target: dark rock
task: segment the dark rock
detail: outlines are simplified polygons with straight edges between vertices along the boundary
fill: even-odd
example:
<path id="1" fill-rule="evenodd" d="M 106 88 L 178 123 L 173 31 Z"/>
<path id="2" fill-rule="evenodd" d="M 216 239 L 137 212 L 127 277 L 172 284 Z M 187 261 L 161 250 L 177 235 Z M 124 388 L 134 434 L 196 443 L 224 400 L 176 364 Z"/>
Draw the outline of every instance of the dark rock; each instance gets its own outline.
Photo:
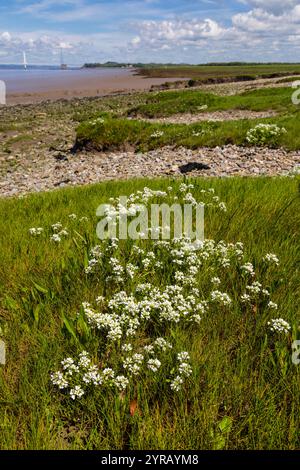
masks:
<path id="1" fill-rule="evenodd" d="M 186 164 L 179 167 L 179 169 L 182 174 L 186 174 L 195 171 L 199 171 L 208 170 L 211 168 L 207 165 L 202 163 L 196 162 L 190 162 Z"/>

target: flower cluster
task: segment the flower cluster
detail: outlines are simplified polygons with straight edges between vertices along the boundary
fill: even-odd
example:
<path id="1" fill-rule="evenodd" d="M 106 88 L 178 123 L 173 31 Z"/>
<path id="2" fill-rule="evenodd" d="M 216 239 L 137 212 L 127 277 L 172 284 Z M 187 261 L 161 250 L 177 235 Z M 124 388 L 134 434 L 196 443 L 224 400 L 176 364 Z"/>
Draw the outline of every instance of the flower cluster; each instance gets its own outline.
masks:
<path id="1" fill-rule="evenodd" d="M 276 318 L 278 319 L 273 319 L 270 321 L 268 323 L 269 328 L 272 333 L 282 333 L 287 334 L 290 332 L 291 328 L 291 327 L 288 322 L 281 318 Z"/>
<path id="2" fill-rule="evenodd" d="M 158 138 L 163 136 L 164 134 L 164 132 L 162 131 L 157 131 L 153 133 L 152 133 L 150 137 L 153 138 Z"/>
<path id="3" fill-rule="evenodd" d="M 287 133 L 286 129 L 273 124 L 265 124 L 261 123 L 256 126 L 248 131 L 246 138 L 247 142 L 253 145 L 261 146 L 270 145 L 277 143 L 279 138 L 284 134 Z"/>
<path id="4" fill-rule="evenodd" d="M 116 238 L 103 240 L 90 251 L 90 258 L 85 270 L 103 288 L 103 292 L 95 292 L 95 298 L 83 303 L 79 315 L 95 339 L 99 339 L 101 347 L 92 360 L 88 353 L 82 352 L 78 359 L 68 358 L 61 362 L 61 369 L 51 375 L 52 383 L 74 400 L 79 399 L 94 387 L 110 387 L 122 392 L 142 378 L 152 381 L 159 380 L 161 385 L 164 380 L 174 392 L 179 392 L 193 373 L 193 363 L 187 350 L 177 353 L 172 332 L 176 329 L 202 328 L 205 319 L 217 312 L 244 311 L 259 301 L 268 312 L 280 309 L 271 299 L 271 294 L 258 279 L 259 263 L 252 264 L 246 257 L 243 243 L 228 243 L 224 241 L 204 240 L 191 241 L 187 236 L 170 239 L 142 239 L 126 244 L 125 251 L 122 241 Z M 148 204 L 159 198 L 175 201 L 176 195 L 173 187 L 163 191 L 154 191 L 148 188 L 129 195 L 127 207 L 123 207 L 121 198 L 111 199 L 107 214 L 118 219 L 125 213 L 129 217 L 136 214 L 141 204 Z M 215 193 L 213 189 L 202 189 L 203 205 L 226 211 L 226 206 Z M 179 198 L 192 204 L 197 202 L 192 193 L 193 185 L 185 182 L 179 186 Z M 267 323 L 271 331 L 288 332 L 290 327 L 283 319 L 277 319 Z M 263 262 L 279 264 L 277 256 L 269 253 L 263 257 Z M 52 225 L 53 236 L 61 237 L 63 227 L 61 223 Z M 242 292 L 236 296 L 236 280 L 241 282 Z"/>
<path id="5" fill-rule="evenodd" d="M 79 356 L 78 362 L 69 357 L 61 362 L 62 370 L 56 372 L 51 375 L 52 384 L 56 386 L 61 390 L 66 389 L 73 400 L 81 398 L 91 387 L 96 387 L 100 386 L 105 387 L 114 387 L 121 391 L 125 390 L 129 383 L 129 379 L 122 375 L 116 375 L 114 371 L 110 368 L 103 368 L 102 370 L 95 364 L 93 364 L 89 354 L 84 350 Z"/>
<path id="6" fill-rule="evenodd" d="M 192 372 L 192 368 L 189 363 L 190 359 L 190 355 L 186 352 L 182 352 L 177 355 L 178 366 L 177 364 L 177 372 L 176 370 L 177 375 L 173 379 L 170 386 L 173 391 L 178 392 L 181 390 L 182 386 L 187 378 L 191 376 Z"/>
<path id="7" fill-rule="evenodd" d="M 272 253 L 269 253 L 265 255 L 264 260 L 266 262 L 271 264 L 272 263 L 273 263 L 278 266 L 279 264 L 279 259 L 276 255 Z"/>
<path id="8" fill-rule="evenodd" d="M 95 120 L 90 121 L 90 125 L 94 127 L 98 125 L 103 124 L 105 122 L 104 119 L 99 117 L 100 118 L 93 119 Z"/>
<path id="9" fill-rule="evenodd" d="M 57 222 L 51 226 L 52 230 L 54 233 L 50 236 L 50 240 L 56 243 L 60 243 L 61 242 L 63 237 L 68 237 L 69 234 L 66 228 L 63 228 L 62 224 L 61 222 Z"/>
<path id="10" fill-rule="evenodd" d="M 29 234 L 33 236 L 38 236 L 42 234 L 44 229 L 40 227 L 36 227 L 38 228 L 30 228 L 29 230 Z"/>

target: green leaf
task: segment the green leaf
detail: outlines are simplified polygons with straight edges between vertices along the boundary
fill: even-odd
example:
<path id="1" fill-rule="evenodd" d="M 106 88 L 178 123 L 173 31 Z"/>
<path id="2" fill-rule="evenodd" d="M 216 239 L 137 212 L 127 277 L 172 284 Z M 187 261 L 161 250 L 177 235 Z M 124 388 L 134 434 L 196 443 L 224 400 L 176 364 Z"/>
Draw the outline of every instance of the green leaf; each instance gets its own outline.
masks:
<path id="1" fill-rule="evenodd" d="M 38 324 L 39 320 L 39 314 L 41 309 L 41 305 L 39 303 L 33 310 L 33 315 L 35 323 Z"/>
<path id="2" fill-rule="evenodd" d="M 230 433 L 232 427 L 233 421 L 231 417 L 225 416 L 221 421 L 218 426 L 221 432 L 224 433 Z"/>
<path id="3" fill-rule="evenodd" d="M 64 314 L 62 315 L 63 323 L 64 325 L 67 330 L 70 334 L 75 340 L 77 342 L 79 342 L 75 329 L 71 321 L 66 318 Z"/>
<path id="4" fill-rule="evenodd" d="M 33 283 L 36 289 L 40 292 L 44 294 L 47 294 L 48 293 L 48 289 L 45 288 L 34 282 Z"/>
<path id="5" fill-rule="evenodd" d="M 213 450 L 223 450 L 226 444 L 226 440 L 224 436 L 220 435 L 214 439 L 213 446 Z"/>

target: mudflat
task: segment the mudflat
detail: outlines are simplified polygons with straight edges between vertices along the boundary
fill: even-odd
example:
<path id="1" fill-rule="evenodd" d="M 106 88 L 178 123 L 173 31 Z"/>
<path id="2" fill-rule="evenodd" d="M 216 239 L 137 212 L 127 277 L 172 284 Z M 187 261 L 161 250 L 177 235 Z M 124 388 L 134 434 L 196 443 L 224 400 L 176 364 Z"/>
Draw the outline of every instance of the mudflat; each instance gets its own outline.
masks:
<path id="1" fill-rule="evenodd" d="M 0 78 L 5 80 L 7 88 L 7 104 L 9 105 L 38 103 L 43 101 L 65 99 L 90 97 L 149 90 L 153 85 L 157 86 L 167 82 L 173 82 L 179 79 L 174 78 L 146 78 L 136 74 L 134 70 L 122 69 L 102 69 L 88 70 L 83 69 L 79 70 L 71 70 L 63 71 L 59 70 L 38 72 L 33 70 L 11 72 L 8 78 L 0 70 Z"/>

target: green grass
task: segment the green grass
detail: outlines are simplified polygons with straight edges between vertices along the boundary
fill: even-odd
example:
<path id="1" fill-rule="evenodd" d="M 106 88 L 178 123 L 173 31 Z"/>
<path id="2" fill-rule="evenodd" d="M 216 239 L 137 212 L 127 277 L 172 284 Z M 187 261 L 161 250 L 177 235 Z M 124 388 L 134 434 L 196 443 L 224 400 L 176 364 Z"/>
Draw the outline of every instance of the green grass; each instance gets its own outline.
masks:
<path id="1" fill-rule="evenodd" d="M 288 88 L 266 88 L 231 96 L 220 96 L 199 91 L 177 91 L 143 95 L 142 100 L 137 106 L 129 107 L 121 113 L 97 113 L 104 117 L 104 123 L 95 124 L 89 120 L 81 122 L 77 130 L 76 147 L 106 151 L 119 149 L 145 151 L 161 147 L 165 145 L 182 146 L 193 148 L 204 146 L 212 147 L 230 144 L 243 145 L 249 145 L 246 138 L 248 131 L 259 123 L 277 124 L 278 126 L 286 128 L 287 132 L 278 139 L 269 142 L 270 147 L 283 147 L 289 150 L 298 150 L 300 146 L 300 130 L 299 109 L 291 102 L 292 90 Z M 202 121 L 191 125 L 183 124 L 164 124 L 148 122 L 138 119 L 138 117 L 155 118 L 185 113 L 204 113 L 229 110 L 270 111 L 278 112 L 278 116 L 270 118 L 216 122 Z M 204 105 L 208 106 L 206 110 L 200 109 Z M 132 117 L 128 121 L 127 116 Z"/>
<path id="2" fill-rule="evenodd" d="M 223 64 L 221 65 L 198 65 L 194 66 L 186 65 L 181 66 L 175 65 L 144 67 L 139 70 L 139 74 L 147 77 L 160 78 L 188 78 L 203 81 L 203 82 L 211 80 L 231 78 L 234 79 L 243 76 L 247 76 L 253 79 L 261 77 L 266 78 L 270 78 L 286 74 L 299 74 L 300 70 L 300 64 L 260 64 L 252 65 L 248 64 L 230 65 Z"/>
<path id="3" fill-rule="evenodd" d="M 206 216 L 206 237 L 229 242 L 243 241 L 248 260 L 253 263 L 258 276 L 271 291 L 273 301 L 279 304 L 279 312 L 272 313 L 262 310 L 247 313 L 237 310 L 217 311 L 205 316 L 199 327 L 179 328 L 173 331 L 174 350 L 189 350 L 194 372 L 184 391 L 177 396 L 168 389 L 144 377 L 122 398 L 112 390 L 87 397 L 80 402 L 72 402 L 54 389 L 48 376 L 64 357 L 75 355 L 83 348 L 99 351 L 97 344 L 104 344 L 100 336 L 96 342 L 88 331 L 75 320 L 82 301 L 90 301 L 103 290 L 104 284 L 83 274 L 89 249 L 97 243 L 95 211 L 99 204 L 121 194 L 129 194 L 147 185 L 154 189 L 165 189 L 171 184 L 177 192 L 179 182 L 171 180 L 134 181 L 103 184 L 29 196 L 24 199 L 0 200 L 0 237 L 2 249 L 0 253 L 0 316 L 1 336 L 7 344 L 7 364 L 0 367 L 0 449 L 211 449 L 221 447 L 225 449 L 299 449 L 300 368 L 291 363 L 291 337 L 273 344 L 265 335 L 267 319 L 281 317 L 293 324 L 293 340 L 298 336 L 299 317 L 300 217 L 299 182 L 295 179 L 274 178 L 195 180 L 195 196 L 202 199 L 201 189 L 213 187 L 229 209 L 224 215 L 210 210 Z M 61 221 L 71 234 L 63 243 L 57 246 L 49 242 L 50 224 Z M 266 272 L 260 259 L 268 252 L 275 252 L 281 260 L 279 267 Z M 165 265 L 165 279 L 152 272 L 150 282 L 164 285 L 173 267 Z M 224 277 L 224 290 L 234 283 L 238 297 L 240 279 L 230 275 Z M 29 237 L 29 227 L 45 227 L 46 233 L 40 238 Z M 129 415 L 129 401 L 137 399 L 140 414 Z M 89 222 L 71 221 L 67 215 L 74 212 L 79 216 L 89 216 Z M 76 341 L 63 318 L 74 321 Z M 205 285 L 210 274 L 203 269 L 199 281 Z M 229 428 L 224 432 L 224 417 L 228 417 Z M 125 241 L 124 252 L 129 248 Z"/>
<path id="4" fill-rule="evenodd" d="M 128 110 L 128 115 L 134 116 L 136 115 L 151 118 L 161 117 L 184 113 L 202 113 L 201 107 L 205 105 L 207 108 L 204 112 L 235 110 L 235 109 L 256 111 L 273 110 L 279 112 L 286 112 L 295 108 L 291 100 L 292 88 L 265 88 L 231 96 L 219 96 L 201 91 L 190 90 L 163 92 L 153 94 L 148 97 L 145 103 Z"/>
<path id="5" fill-rule="evenodd" d="M 154 124 L 137 120 L 115 119 L 106 119 L 104 123 L 94 126 L 87 122 L 82 123 L 77 129 L 76 148 L 85 148 L 89 150 L 95 149 L 100 151 L 123 150 L 148 151 L 168 145 L 185 147 L 195 149 L 201 147 L 212 147 L 234 144 L 244 146 L 249 145 L 246 139 L 248 131 L 259 123 L 265 123 L 276 124 L 286 129 L 287 133 L 281 136 L 274 143 L 270 142 L 269 147 L 284 147 L 290 150 L 298 150 L 300 146 L 300 127 L 299 112 L 286 117 L 231 121 L 213 122 L 201 122 L 190 125 L 180 124 Z M 162 135 L 156 134 L 162 132 Z"/>

